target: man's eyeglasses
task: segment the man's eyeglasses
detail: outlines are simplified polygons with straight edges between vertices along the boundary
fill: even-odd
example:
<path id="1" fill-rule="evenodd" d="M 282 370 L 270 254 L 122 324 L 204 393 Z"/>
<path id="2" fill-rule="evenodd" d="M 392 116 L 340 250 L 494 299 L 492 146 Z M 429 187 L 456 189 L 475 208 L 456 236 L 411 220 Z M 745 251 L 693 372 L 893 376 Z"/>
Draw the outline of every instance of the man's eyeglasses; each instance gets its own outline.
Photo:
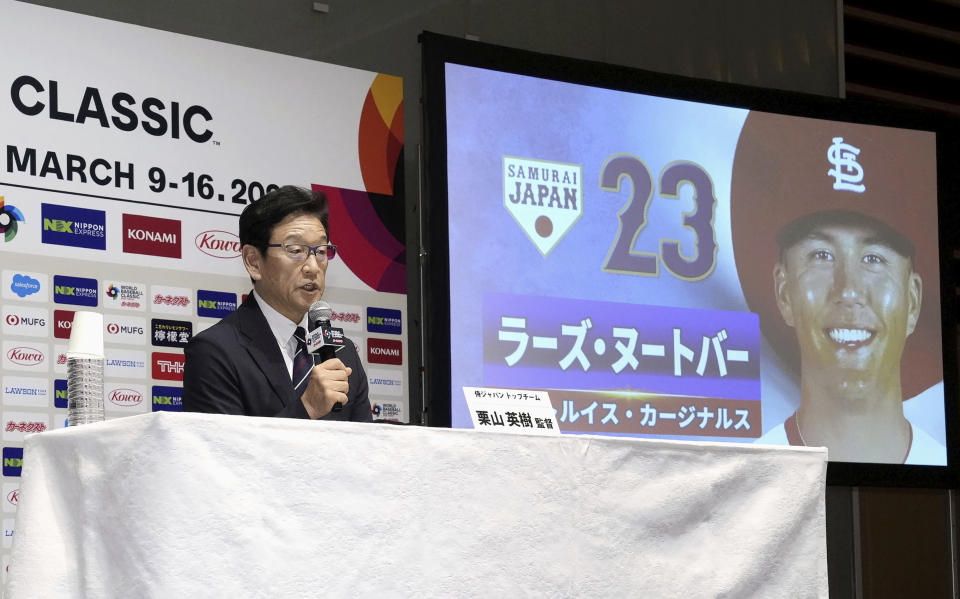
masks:
<path id="1" fill-rule="evenodd" d="M 268 244 L 267 247 L 282 247 L 289 258 L 295 261 L 304 261 L 311 255 L 315 255 L 320 262 L 325 262 L 333 259 L 336 255 L 337 246 L 332 244 L 323 244 L 312 246 L 305 244 Z"/>

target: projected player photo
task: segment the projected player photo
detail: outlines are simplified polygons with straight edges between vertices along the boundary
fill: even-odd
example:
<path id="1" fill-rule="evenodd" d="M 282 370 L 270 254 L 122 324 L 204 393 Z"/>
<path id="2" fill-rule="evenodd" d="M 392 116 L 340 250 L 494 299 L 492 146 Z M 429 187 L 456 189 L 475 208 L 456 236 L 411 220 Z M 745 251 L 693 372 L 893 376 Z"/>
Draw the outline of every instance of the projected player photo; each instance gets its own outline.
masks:
<path id="1" fill-rule="evenodd" d="M 750 112 L 744 124 L 734 158 L 731 192 L 731 225 L 737 269 L 748 308 L 758 314 L 762 334 L 786 371 L 799 379 L 799 397 L 782 399 L 798 407 L 785 421 L 767 430 L 758 443 L 827 446 L 831 461 L 922 464 L 946 464 L 946 448 L 910 415 L 940 411 L 943 402 L 936 202 L 936 145 L 933 133 Z"/>

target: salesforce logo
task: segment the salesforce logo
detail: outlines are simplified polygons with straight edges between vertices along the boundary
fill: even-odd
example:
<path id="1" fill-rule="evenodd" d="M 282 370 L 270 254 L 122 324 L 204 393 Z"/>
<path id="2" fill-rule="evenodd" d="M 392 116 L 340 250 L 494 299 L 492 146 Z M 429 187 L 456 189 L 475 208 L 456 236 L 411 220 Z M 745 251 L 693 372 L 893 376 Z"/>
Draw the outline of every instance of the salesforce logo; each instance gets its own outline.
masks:
<path id="1" fill-rule="evenodd" d="M 40 289 L 40 283 L 38 280 L 26 275 L 17 273 L 19 274 L 14 274 L 10 289 L 17 295 L 22 298 L 38 293 Z"/>

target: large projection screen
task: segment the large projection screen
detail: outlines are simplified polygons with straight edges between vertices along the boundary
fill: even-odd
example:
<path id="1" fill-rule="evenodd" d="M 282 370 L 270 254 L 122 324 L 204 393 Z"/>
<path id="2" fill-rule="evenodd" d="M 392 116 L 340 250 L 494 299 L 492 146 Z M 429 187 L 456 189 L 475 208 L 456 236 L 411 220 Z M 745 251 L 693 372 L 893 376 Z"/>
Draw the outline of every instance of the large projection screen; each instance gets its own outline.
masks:
<path id="1" fill-rule="evenodd" d="M 548 392 L 556 425 L 562 432 L 829 447 L 832 482 L 949 481 L 953 406 L 945 401 L 938 197 L 938 137 L 935 122 L 894 109 L 863 109 L 844 102 L 677 78 L 424 36 L 429 168 L 441 172 L 429 180 L 430 306 L 426 314 L 449 318 L 449 340 L 433 332 L 435 367 L 443 371 L 443 351 L 449 350 L 449 376 L 431 376 L 432 410 L 453 427 L 495 428 L 488 411 L 468 402 L 464 388 Z"/>

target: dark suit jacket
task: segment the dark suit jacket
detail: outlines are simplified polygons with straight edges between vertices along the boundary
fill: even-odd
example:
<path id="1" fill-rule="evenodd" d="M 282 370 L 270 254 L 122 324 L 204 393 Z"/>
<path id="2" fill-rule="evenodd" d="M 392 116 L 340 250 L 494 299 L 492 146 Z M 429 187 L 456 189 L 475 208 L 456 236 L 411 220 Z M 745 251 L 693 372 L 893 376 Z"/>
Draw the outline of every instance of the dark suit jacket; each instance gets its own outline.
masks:
<path id="1" fill-rule="evenodd" d="M 252 292 L 238 309 L 210 328 L 192 337 L 185 349 L 184 385 L 182 402 L 184 411 L 272 417 L 309 418 L 306 409 L 296 394 L 276 340 Z M 321 419 L 330 420 L 372 421 L 367 378 L 354 344 L 347 338 L 346 346 L 337 352 L 337 357 L 352 370 L 349 380 L 348 401 L 340 412 L 332 412 Z"/>

